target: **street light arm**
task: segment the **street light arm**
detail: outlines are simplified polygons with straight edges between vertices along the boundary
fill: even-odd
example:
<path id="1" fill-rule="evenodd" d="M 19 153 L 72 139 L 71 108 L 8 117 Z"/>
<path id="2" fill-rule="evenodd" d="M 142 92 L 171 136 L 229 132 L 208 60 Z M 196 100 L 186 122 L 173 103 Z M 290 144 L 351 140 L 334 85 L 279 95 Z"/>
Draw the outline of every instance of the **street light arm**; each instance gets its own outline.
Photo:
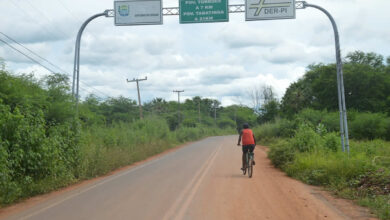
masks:
<path id="1" fill-rule="evenodd" d="M 330 21 L 331 21 L 334 32 L 335 42 L 336 57 L 337 69 L 338 93 L 339 95 L 339 104 L 340 118 L 342 118 L 342 120 L 340 120 L 340 128 L 341 138 L 343 150 L 344 152 L 344 134 L 345 136 L 345 142 L 348 154 L 349 154 L 349 140 L 348 127 L 346 110 L 345 97 L 345 93 L 344 88 L 342 64 L 340 48 L 339 34 L 337 26 L 335 21 L 329 12 L 323 8 L 319 6 L 307 3 L 308 2 L 303 1 L 303 8 L 310 7 L 316 8 L 326 14 Z"/>
<path id="2" fill-rule="evenodd" d="M 103 16 L 109 17 L 109 10 L 105 10 L 103 13 L 99 13 L 92 16 L 85 21 L 80 28 L 77 35 L 75 47 L 74 66 L 73 76 L 72 89 L 72 95 L 74 98 L 75 94 L 75 81 L 77 76 L 76 100 L 76 109 L 78 104 L 79 98 L 79 70 L 80 50 L 80 43 L 82 34 L 84 30 L 88 24 L 90 22 L 94 19 L 98 17 Z"/>

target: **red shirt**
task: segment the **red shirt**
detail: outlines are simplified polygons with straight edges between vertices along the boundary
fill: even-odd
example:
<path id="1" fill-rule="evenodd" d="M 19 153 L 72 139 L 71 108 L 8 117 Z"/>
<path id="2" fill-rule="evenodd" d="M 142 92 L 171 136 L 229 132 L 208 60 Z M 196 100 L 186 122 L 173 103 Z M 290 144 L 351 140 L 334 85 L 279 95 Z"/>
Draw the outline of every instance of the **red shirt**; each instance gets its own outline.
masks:
<path id="1" fill-rule="evenodd" d="M 255 143 L 255 142 L 252 130 L 250 129 L 243 129 L 241 135 L 242 133 L 242 145 L 254 145 Z"/>

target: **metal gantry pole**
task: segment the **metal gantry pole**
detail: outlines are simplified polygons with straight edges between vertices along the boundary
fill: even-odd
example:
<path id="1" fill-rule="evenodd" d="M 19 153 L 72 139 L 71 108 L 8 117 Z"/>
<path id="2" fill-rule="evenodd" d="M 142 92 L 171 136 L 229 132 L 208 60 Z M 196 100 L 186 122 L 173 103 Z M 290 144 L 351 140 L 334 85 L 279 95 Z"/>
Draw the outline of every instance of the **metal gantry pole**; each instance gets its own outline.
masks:
<path id="1" fill-rule="evenodd" d="M 145 79 L 136 79 L 134 78 L 133 80 L 129 80 L 127 79 L 128 84 L 130 82 L 136 82 L 138 95 L 138 102 L 139 106 L 140 118 L 142 121 L 143 117 L 143 113 L 141 101 L 140 94 L 139 85 L 139 81 L 142 81 L 147 80 L 147 77 L 143 78 Z"/>
<path id="2" fill-rule="evenodd" d="M 109 14 L 111 10 L 106 10 L 102 13 L 96 14 L 87 19 L 82 25 L 79 30 L 77 36 L 75 46 L 74 66 L 73 76 L 72 89 L 72 95 L 76 100 L 76 112 L 78 112 L 79 90 L 79 77 L 80 55 L 80 43 L 82 35 L 82 34 L 84 30 L 88 24 L 90 22 L 94 19 L 98 17 L 103 16 L 110 17 L 110 15 Z M 78 81 L 75 83 L 76 79 Z M 75 90 L 75 85 L 76 87 L 76 91 Z M 76 93 L 76 95 L 75 96 L 75 91 Z"/>
<path id="3" fill-rule="evenodd" d="M 344 152 L 345 150 L 344 144 L 344 140 L 345 138 L 345 143 L 348 154 L 349 154 L 349 136 L 348 132 L 347 113 L 345 99 L 343 76 L 342 64 L 340 48 L 339 35 L 336 23 L 335 21 L 329 12 L 323 8 L 319 6 L 311 4 L 306 3 L 308 2 L 303 2 L 303 8 L 310 7 L 316 8 L 326 14 L 327 16 L 330 20 L 331 21 L 334 32 L 335 41 L 336 59 L 337 71 L 338 93 L 339 104 L 340 118 L 340 129 L 342 148 Z"/>
<path id="4" fill-rule="evenodd" d="M 173 90 L 174 93 L 175 91 L 178 95 L 178 123 L 179 125 L 181 121 L 180 112 L 180 93 L 185 91 L 183 90 Z"/>

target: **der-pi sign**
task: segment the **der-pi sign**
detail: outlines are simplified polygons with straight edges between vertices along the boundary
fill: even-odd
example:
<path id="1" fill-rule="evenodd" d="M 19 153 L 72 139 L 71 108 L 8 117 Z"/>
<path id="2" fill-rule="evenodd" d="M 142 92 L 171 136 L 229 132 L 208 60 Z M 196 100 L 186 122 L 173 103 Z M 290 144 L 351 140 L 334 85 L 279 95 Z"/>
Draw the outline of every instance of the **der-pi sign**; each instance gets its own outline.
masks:
<path id="1" fill-rule="evenodd" d="M 295 19 L 295 0 L 246 0 L 245 6 L 246 8 L 245 12 L 246 16 L 246 21 L 259 20 L 283 19 Z"/>

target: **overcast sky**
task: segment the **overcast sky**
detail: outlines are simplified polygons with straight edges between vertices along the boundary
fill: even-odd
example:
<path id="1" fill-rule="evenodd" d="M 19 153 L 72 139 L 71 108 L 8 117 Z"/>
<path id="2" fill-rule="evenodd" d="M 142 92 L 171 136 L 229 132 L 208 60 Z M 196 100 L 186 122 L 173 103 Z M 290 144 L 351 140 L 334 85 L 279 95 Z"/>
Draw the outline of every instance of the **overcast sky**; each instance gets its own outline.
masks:
<path id="1" fill-rule="evenodd" d="M 80 68 L 81 96 L 92 93 L 102 98 L 109 96 L 114 97 L 121 95 L 137 100 L 136 83 L 127 83 L 125 79 L 142 78 L 147 76 L 149 80 L 140 82 L 142 102 L 149 101 L 158 96 L 169 100 L 176 100 L 177 96 L 172 90 L 186 90 L 183 94 L 184 98 L 199 96 L 218 99 L 223 105 L 238 104 L 250 104 L 247 91 L 259 85 L 272 85 L 280 99 L 287 87 L 303 75 L 307 66 L 313 63 L 335 63 L 333 30 L 327 17 L 321 12 L 312 8 L 296 11 L 296 19 L 246 22 L 244 13 L 229 14 L 229 22 L 202 24 L 179 24 L 179 16 L 164 16 L 162 25 L 138 26 L 114 26 L 114 19 L 102 17 L 96 19 L 90 23 L 84 32 L 82 40 Z M 55 71 L 73 73 L 74 46 L 76 35 L 83 21 L 94 14 L 113 8 L 113 0 L 0 0 L 0 32 L 4 33 L 61 68 L 57 69 L 14 43 L 11 44 Z M 309 0 L 306 2 L 326 8 L 336 20 L 340 34 L 342 56 L 356 50 L 378 53 L 386 57 L 390 55 L 390 0 Z M 0 42 L 0 57 L 4 59 L 8 69 L 16 74 L 33 72 L 39 77 L 50 72 Z M 178 0 L 163 0 L 163 7 L 178 7 Z M 235 0 L 229 4 L 244 4 L 244 1 Z M 1 40 L 12 42 L 0 34 Z"/>

